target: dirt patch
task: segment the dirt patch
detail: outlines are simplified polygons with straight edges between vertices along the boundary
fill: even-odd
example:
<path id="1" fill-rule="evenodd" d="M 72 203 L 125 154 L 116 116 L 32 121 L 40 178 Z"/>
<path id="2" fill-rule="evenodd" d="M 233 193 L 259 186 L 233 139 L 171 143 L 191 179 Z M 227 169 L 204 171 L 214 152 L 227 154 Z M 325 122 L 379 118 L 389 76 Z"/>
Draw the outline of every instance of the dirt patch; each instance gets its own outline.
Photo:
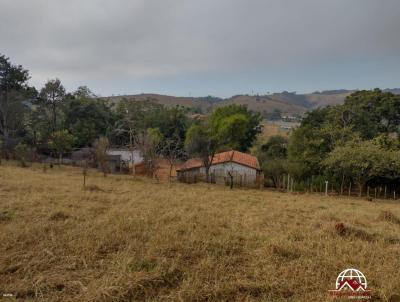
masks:
<path id="1" fill-rule="evenodd" d="M 49 220 L 56 221 L 63 221 L 71 217 L 67 214 L 61 211 L 58 211 L 50 215 Z"/>
<path id="2" fill-rule="evenodd" d="M 368 232 L 362 229 L 353 227 L 354 226 L 348 226 L 343 223 L 336 223 L 334 227 L 334 233 L 339 236 L 344 238 L 348 238 L 350 237 L 366 241 L 372 241 L 376 240 L 376 235 Z"/>

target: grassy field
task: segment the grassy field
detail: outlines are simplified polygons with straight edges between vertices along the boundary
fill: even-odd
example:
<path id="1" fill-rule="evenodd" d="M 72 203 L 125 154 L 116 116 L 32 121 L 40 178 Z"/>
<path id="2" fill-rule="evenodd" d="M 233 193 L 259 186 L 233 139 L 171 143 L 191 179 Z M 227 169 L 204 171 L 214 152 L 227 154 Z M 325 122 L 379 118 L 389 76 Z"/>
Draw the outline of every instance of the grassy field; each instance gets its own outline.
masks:
<path id="1" fill-rule="evenodd" d="M 328 290 L 334 289 L 337 274 L 347 268 L 356 267 L 366 275 L 374 300 L 385 301 L 397 301 L 394 294 L 400 294 L 400 203 L 325 197 L 317 195 L 299 195 L 257 190 L 241 190 L 215 186 L 159 183 L 148 179 L 129 176 L 110 175 L 106 178 L 94 171 L 89 171 L 86 191 L 82 185 L 82 170 L 75 168 L 55 167 L 44 172 L 41 166 L 20 168 L 4 162 L 0 169 L 0 292 L 15 295 L 3 300 L 34 301 L 328 301 Z"/>

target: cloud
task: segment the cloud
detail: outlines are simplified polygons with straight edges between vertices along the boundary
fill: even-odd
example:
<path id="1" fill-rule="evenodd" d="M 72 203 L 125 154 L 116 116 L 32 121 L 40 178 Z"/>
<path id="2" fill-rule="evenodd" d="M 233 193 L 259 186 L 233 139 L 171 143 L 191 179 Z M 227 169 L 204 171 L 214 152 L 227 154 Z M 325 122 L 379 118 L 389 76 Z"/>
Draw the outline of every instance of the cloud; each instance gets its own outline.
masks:
<path id="1" fill-rule="evenodd" d="M 33 83 L 39 86 L 49 78 L 59 77 L 70 90 L 80 83 L 89 83 L 103 94 L 115 92 L 114 87 L 124 93 L 139 89 L 133 85 L 120 83 L 137 83 L 153 91 L 166 90 L 162 83 L 173 83 L 177 95 L 186 90 L 178 84 L 184 78 L 191 78 L 190 85 L 201 93 L 208 94 L 201 80 L 208 77 L 221 81 L 221 87 L 225 87 L 221 94 L 230 94 L 227 81 L 238 82 L 241 78 L 251 84 L 248 74 L 259 75 L 259 80 L 272 78 L 275 72 L 284 81 L 287 74 L 287 90 L 296 84 L 291 78 L 301 69 L 310 72 L 309 83 L 313 80 L 313 72 L 326 79 L 325 86 L 330 80 L 324 69 L 331 69 L 334 64 L 346 65 L 355 69 L 353 62 L 367 65 L 380 60 L 389 60 L 388 67 L 397 68 L 400 54 L 400 41 L 398 37 L 400 22 L 397 13 L 400 8 L 400 2 L 396 0 L 301 0 L 126 0 L 87 0 L 83 1 L 39 0 L 1 0 L 0 5 L 0 51 L 30 70 Z M 389 83 L 380 76 L 374 82 Z M 344 79 L 347 84 L 351 79 Z"/>

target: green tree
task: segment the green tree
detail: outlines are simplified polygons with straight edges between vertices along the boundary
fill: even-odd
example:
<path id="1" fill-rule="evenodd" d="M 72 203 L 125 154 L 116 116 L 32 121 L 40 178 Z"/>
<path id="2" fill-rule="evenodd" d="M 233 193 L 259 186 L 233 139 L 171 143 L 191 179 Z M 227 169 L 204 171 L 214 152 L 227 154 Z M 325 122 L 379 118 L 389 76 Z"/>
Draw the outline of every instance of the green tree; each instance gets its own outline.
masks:
<path id="1" fill-rule="evenodd" d="M 379 89 L 375 89 L 370 91 L 357 91 L 346 98 L 345 103 L 340 106 L 344 108 L 346 115 L 346 117 L 352 125 L 354 131 L 358 132 L 363 139 L 371 139 L 376 136 L 383 133 L 395 133 L 400 134 L 400 96 L 387 92 L 383 92 Z"/>
<path id="2" fill-rule="evenodd" d="M 145 132 L 147 128 L 156 128 L 148 121 L 152 119 L 153 112 L 162 106 L 150 100 L 139 100 L 123 99 L 117 104 L 116 111 L 116 121 L 114 126 L 112 138 L 114 143 L 118 145 L 127 146 L 132 149 L 134 146 L 135 137 L 141 133 Z"/>
<path id="3" fill-rule="evenodd" d="M 57 129 L 57 118 L 59 110 L 59 106 L 65 101 L 66 97 L 66 93 L 65 89 L 61 83 L 60 79 L 53 79 L 49 80 L 41 90 L 39 95 L 41 103 L 44 106 L 48 109 L 50 125 L 51 125 L 51 130 L 54 131 Z"/>
<path id="4" fill-rule="evenodd" d="M 29 156 L 29 148 L 27 144 L 21 142 L 17 144 L 14 150 L 15 152 L 16 157 L 19 161 L 21 166 L 23 167 L 27 167 L 27 163 Z"/>
<path id="5" fill-rule="evenodd" d="M 210 117 L 212 130 L 221 135 L 220 139 L 224 141 L 225 147 L 233 149 L 237 149 L 240 151 L 247 151 L 253 144 L 257 136 L 261 131 L 262 127 L 261 124 L 262 117 L 260 113 L 255 113 L 248 110 L 246 106 L 233 104 L 226 106 L 220 107 L 214 110 Z"/>
<path id="6" fill-rule="evenodd" d="M 60 130 L 53 133 L 52 134 L 49 141 L 49 148 L 58 155 L 59 159 L 59 164 L 61 164 L 63 155 L 68 152 L 71 151 L 75 140 L 74 136 L 70 134 L 67 130 Z"/>
<path id="7" fill-rule="evenodd" d="M 277 135 L 269 138 L 269 140 L 262 146 L 258 152 L 258 157 L 265 176 L 270 178 L 276 188 L 281 188 L 282 184 L 283 175 L 287 173 L 287 138 Z"/>
<path id="8" fill-rule="evenodd" d="M 79 99 L 84 99 L 95 98 L 96 96 L 90 89 L 89 87 L 85 86 L 79 86 L 73 94 L 73 96 Z"/>
<path id="9" fill-rule="evenodd" d="M 345 145 L 353 141 L 360 140 L 369 140 L 380 136 L 387 137 L 391 136 L 398 137 L 400 133 L 400 97 L 391 93 L 385 93 L 378 89 L 370 91 L 359 91 L 352 94 L 346 98 L 344 104 L 315 110 L 309 113 L 303 120 L 300 127 L 293 132 L 289 142 L 289 167 L 290 173 L 301 179 L 307 178 L 313 175 L 321 175 L 327 167 L 322 164 L 323 160 L 337 147 Z"/>
<path id="10" fill-rule="evenodd" d="M 188 131 L 186 136 L 185 147 L 187 151 L 190 156 L 195 156 L 200 158 L 205 168 L 206 174 L 206 181 L 209 182 L 210 181 L 209 172 L 212 162 L 217 151 L 221 146 L 220 137 L 219 133 L 215 132 L 208 121 L 204 121 L 199 124 L 195 124 L 190 127 Z"/>
<path id="11" fill-rule="evenodd" d="M 35 96 L 35 89 L 28 86 L 29 72 L 20 65 L 13 65 L 8 58 L 0 54 L 0 133 L 4 141 L 4 148 L 9 149 L 10 145 L 10 138 L 15 137 L 17 133 L 23 129 L 24 123 L 24 116 L 28 108 L 29 99 Z"/>
<path id="12" fill-rule="evenodd" d="M 76 98 L 67 102 L 65 109 L 65 128 L 76 138 L 75 143 L 77 147 L 91 146 L 95 139 L 106 135 L 111 128 L 114 120 L 114 116 L 113 113 L 103 100 L 83 98 Z"/>
<path id="13" fill-rule="evenodd" d="M 367 182 L 375 178 L 379 178 L 396 179 L 400 174 L 400 151 L 384 149 L 373 141 L 362 141 L 354 141 L 344 146 L 339 146 L 334 149 L 324 161 L 323 163 L 329 172 L 339 177 L 347 177 L 355 182 L 359 188 L 360 197 Z"/>

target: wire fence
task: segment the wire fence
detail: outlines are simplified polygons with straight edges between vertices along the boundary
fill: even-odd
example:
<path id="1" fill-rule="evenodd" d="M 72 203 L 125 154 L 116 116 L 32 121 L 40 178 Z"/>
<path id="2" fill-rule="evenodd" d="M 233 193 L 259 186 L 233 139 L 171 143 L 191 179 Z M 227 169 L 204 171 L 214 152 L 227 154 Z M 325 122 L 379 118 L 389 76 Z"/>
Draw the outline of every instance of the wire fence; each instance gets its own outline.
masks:
<path id="1" fill-rule="evenodd" d="M 308 179 L 299 181 L 289 175 L 285 175 L 273 184 L 277 190 L 286 192 L 309 193 L 314 193 L 329 196 L 338 196 L 361 197 L 380 199 L 391 199 L 395 200 L 399 199 L 400 191 L 400 186 L 395 182 L 387 184 L 367 184 L 361 186 L 351 181 L 336 181 L 328 180 L 322 176 L 312 177 Z M 268 187 L 268 181 L 266 178 L 266 183 Z"/>

